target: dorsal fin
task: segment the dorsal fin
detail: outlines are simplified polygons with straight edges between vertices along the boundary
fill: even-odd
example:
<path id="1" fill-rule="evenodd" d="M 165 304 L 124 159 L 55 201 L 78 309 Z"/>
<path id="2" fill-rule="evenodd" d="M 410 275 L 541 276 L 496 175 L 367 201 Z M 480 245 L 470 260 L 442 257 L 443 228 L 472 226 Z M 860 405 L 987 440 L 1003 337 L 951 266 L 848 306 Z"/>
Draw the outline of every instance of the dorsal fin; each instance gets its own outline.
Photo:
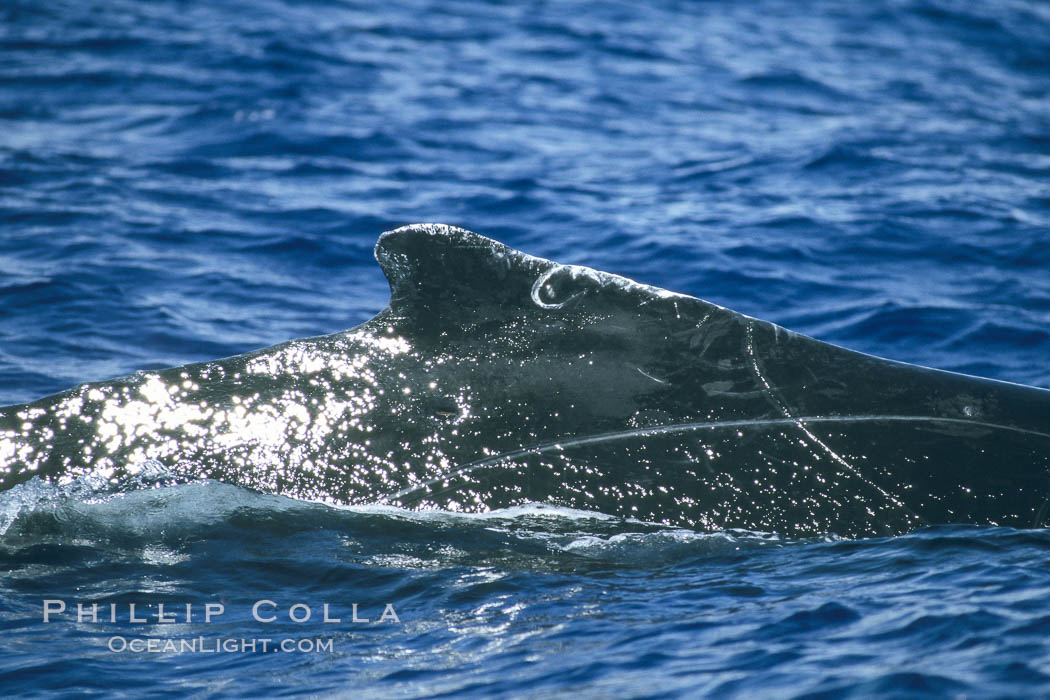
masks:
<path id="1" fill-rule="evenodd" d="M 374 253 L 391 287 L 390 313 L 411 320 L 418 330 L 431 329 L 447 333 L 480 323 L 499 322 L 522 315 L 569 318 L 585 314 L 621 313 L 620 323 L 643 313 L 650 318 L 673 317 L 677 325 L 714 314 L 737 317 L 735 313 L 696 298 L 675 294 L 615 275 L 576 265 L 564 265 L 518 251 L 496 241 L 458 227 L 430 223 L 409 225 L 381 234 Z"/>
<path id="2" fill-rule="evenodd" d="M 521 253 L 491 239 L 457 227 L 430 223 L 410 225 L 383 233 L 376 244 L 375 255 L 390 285 L 391 291 L 390 309 L 398 313 L 417 316 L 422 312 L 432 313 L 440 310 L 445 315 L 459 308 L 472 311 L 479 305 L 491 309 L 495 306 L 520 308 L 531 303 L 530 292 L 535 279 L 555 263 Z"/>

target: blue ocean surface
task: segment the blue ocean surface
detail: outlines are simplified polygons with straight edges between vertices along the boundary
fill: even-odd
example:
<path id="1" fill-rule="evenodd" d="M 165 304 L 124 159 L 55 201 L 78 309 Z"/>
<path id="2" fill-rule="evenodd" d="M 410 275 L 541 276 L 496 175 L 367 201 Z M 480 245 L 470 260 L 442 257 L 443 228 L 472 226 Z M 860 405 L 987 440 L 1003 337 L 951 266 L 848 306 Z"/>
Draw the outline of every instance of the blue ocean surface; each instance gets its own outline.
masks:
<path id="1" fill-rule="evenodd" d="M 590 3 L 263 1 L 6 0 L 0 8 L 0 406 L 27 402 L 87 381 L 228 356 L 293 338 L 345 330 L 376 315 L 390 294 L 371 252 L 380 232 L 423 220 L 463 226 L 538 256 L 608 271 L 711 301 L 837 345 L 896 360 L 1050 388 L 1050 5 L 1034 0 L 973 3 L 933 0 Z M 85 478 L 61 485 L 33 482 L 0 494 L 0 685 L 5 695 L 465 697 L 1030 697 L 1050 695 L 1050 532 L 999 527 L 939 526 L 885 539 L 789 538 L 775 532 L 697 531 L 542 502 L 476 514 L 303 502 L 212 481 L 156 486 L 146 476 L 115 493 Z"/>

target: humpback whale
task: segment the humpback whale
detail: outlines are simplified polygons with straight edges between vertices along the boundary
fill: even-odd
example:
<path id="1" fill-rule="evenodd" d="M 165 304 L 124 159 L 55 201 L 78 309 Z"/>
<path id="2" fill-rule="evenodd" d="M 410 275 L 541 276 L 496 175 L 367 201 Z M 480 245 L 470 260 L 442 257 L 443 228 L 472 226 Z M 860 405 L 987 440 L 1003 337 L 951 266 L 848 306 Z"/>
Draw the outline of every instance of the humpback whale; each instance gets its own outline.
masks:
<path id="1" fill-rule="evenodd" d="M 342 504 L 386 503 L 403 507 L 481 511 L 535 501 L 701 529 L 745 528 L 803 537 L 831 533 L 852 537 L 899 534 L 928 524 L 967 523 L 1039 528 L 1046 523 L 1050 498 L 1050 391 L 893 362 L 834 346 L 692 297 L 654 288 L 608 273 L 533 257 L 461 228 L 422 223 L 381 234 L 374 253 L 391 286 L 390 302 L 376 317 L 346 332 L 291 341 L 242 355 L 88 384 L 34 402 L 0 409 L 0 490 L 34 479 L 60 483 L 89 475 L 114 485 L 158 464 L 173 478 L 218 480 L 265 492 Z"/>

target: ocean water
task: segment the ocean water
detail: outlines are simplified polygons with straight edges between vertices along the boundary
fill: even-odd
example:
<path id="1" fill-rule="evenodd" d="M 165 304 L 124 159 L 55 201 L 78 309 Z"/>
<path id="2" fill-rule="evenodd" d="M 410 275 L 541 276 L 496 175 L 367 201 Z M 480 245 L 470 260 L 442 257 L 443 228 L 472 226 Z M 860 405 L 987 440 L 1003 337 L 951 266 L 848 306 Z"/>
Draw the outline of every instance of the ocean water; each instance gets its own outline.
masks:
<path id="1" fill-rule="evenodd" d="M 410 2 L 8 2 L 0 7 L 0 405 L 23 403 L 83 382 L 231 355 L 296 337 L 335 332 L 368 320 L 387 303 L 388 288 L 371 254 L 379 232 L 421 220 L 460 225 L 545 258 L 594 267 L 702 298 L 836 344 L 893 359 L 1050 388 L 1050 9 L 1042 2 L 1009 0 L 984 6 L 948 1 L 552 3 Z M 269 496 L 213 481 L 162 487 L 145 477 L 115 492 L 86 479 L 61 486 L 34 484 L 0 495 L 0 683 L 6 694 L 197 695 L 341 694 L 356 697 L 791 697 L 1036 696 L 1050 694 L 1050 537 L 1045 531 L 971 526 L 933 527 L 891 539 L 791 538 L 768 532 L 704 532 L 540 503 L 476 515 L 369 505 L 348 508 Z M 257 641 L 255 650 L 207 651 L 224 639 Z M 76 603 L 100 604 L 98 621 L 76 620 Z M 199 640 L 196 650 L 165 649 L 167 641 Z M 45 599 L 67 606 L 44 624 Z M 176 621 L 158 623 L 159 603 Z"/>

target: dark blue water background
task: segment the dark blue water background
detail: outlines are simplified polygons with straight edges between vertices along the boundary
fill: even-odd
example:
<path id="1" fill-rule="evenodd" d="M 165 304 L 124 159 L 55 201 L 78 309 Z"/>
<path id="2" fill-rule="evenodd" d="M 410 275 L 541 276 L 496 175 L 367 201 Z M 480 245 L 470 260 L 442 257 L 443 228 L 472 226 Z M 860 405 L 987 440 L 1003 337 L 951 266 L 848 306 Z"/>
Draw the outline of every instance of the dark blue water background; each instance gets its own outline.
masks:
<path id="1" fill-rule="evenodd" d="M 596 267 L 704 298 L 840 345 L 900 360 L 1042 386 L 1050 381 L 1050 10 L 1037 0 L 974 3 L 922 0 L 864 2 L 425 3 L 6 0 L 0 8 L 0 404 L 25 402 L 85 381 L 234 354 L 298 336 L 340 331 L 373 316 L 386 302 L 388 288 L 370 254 L 378 232 L 421 220 L 460 225 L 543 257 Z M 538 697 L 1044 695 L 1050 691 L 1050 534 L 995 528 L 935 528 L 892 539 L 791 541 L 768 534 L 693 532 L 538 506 L 481 516 L 309 505 L 213 483 L 100 497 L 87 486 L 2 500 L 8 530 L 0 539 L 0 683 L 4 691 L 250 695 L 340 693 L 361 697 Z M 43 598 L 120 604 L 192 603 L 225 602 L 220 622 L 160 625 L 41 623 Z M 106 650 L 112 635 L 159 639 L 210 636 L 331 639 L 332 653 L 139 654 Z M 345 618 L 352 602 L 374 617 L 391 601 L 401 624 L 319 624 L 324 602 Z M 249 618 L 252 602 L 277 601 L 279 620 L 266 626 Z M 312 623 L 289 623 L 287 607 L 312 605 Z"/>

